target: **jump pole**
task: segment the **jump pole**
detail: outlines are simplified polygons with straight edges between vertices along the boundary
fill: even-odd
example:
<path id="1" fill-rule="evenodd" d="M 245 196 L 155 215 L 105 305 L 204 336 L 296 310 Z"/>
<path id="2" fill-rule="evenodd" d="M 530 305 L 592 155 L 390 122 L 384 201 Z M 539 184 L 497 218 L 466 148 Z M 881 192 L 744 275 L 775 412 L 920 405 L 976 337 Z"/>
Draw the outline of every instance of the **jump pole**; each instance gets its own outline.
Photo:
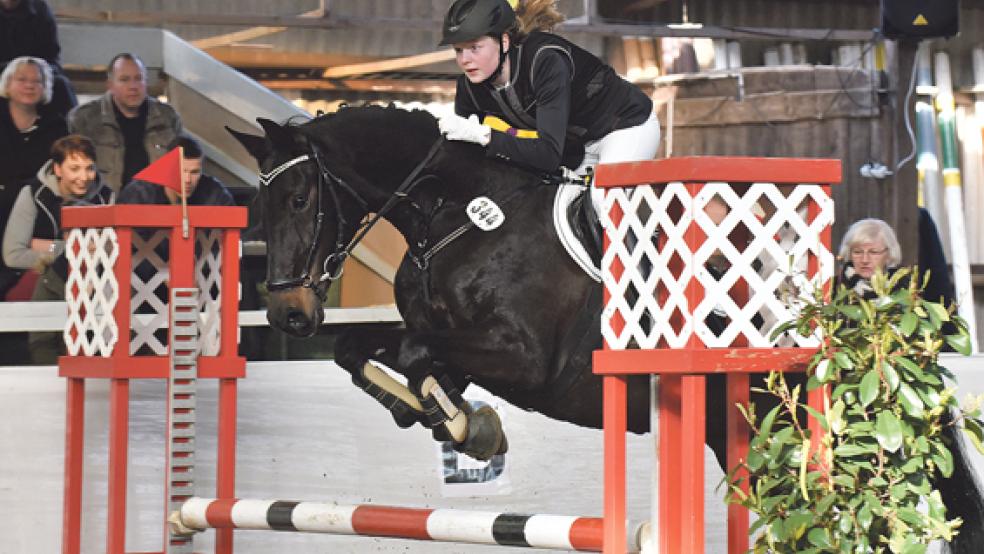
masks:
<path id="1" fill-rule="evenodd" d="M 531 515 L 497 512 L 398 507 L 363 504 L 347 505 L 334 503 L 244 499 L 219 499 L 194 497 L 189 499 L 169 518 L 173 535 L 182 536 L 206 529 L 268 530 L 382 537 L 432 541 L 597 552 L 602 551 L 603 533 L 603 520 L 598 518 L 537 514 Z M 628 552 L 639 552 L 642 532 L 647 523 L 629 522 L 626 526 Z"/>

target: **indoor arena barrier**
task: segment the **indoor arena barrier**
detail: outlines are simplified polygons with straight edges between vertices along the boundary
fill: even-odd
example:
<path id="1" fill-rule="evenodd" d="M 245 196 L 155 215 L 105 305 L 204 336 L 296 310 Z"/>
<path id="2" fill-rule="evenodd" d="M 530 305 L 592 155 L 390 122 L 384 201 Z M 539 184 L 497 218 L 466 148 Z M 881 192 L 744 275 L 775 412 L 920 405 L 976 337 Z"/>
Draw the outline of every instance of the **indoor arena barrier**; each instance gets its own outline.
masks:
<path id="1" fill-rule="evenodd" d="M 802 372 L 820 342 L 817 336 L 804 337 L 788 333 L 772 340 L 772 329 L 794 317 L 793 307 L 818 287 L 828 287 L 835 272 L 830 243 L 834 212 L 830 186 L 841 180 L 841 164 L 839 160 L 714 157 L 682 157 L 654 161 L 601 165 L 596 172 L 596 185 L 604 191 L 600 215 L 605 232 L 605 249 L 601 266 L 605 300 L 600 324 L 605 348 L 594 353 L 594 372 L 604 376 L 605 478 L 605 554 L 625 553 L 625 492 L 626 374 L 659 374 L 658 392 L 652 402 L 658 467 L 654 481 L 653 552 L 697 554 L 704 551 L 705 374 L 727 374 L 727 446 L 727 469 L 735 468 L 748 452 L 749 428 L 734 405 L 749 402 L 749 375 L 777 369 Z M 739 506 L 728 506 L 728 551 L 733 554 L 748 551 L 748 512 Z M 811 391 L 808 403 L 820 410 L 825 390 Z M 817 422 L 811 418 L 811 428 L 818 431 Z"/>
<path id="2" fill-rule="evenodd" d="M 602 519 L 581 517 L 537 514 L 531 515 L 451 509 L 431 509 L 368 505 L 348 505 L 332 503 L 242 499 L 213 499 L 196 497 L 188 500 L 171 517 L 172 533 L 187 534 L 210 528 L 288 531 L 397 538 L 432 541 L 598 552 L 602 550 Z M 630 523 L 626 526 L 624 540 L 629 552 L 639 552 L 644 523 Z"/>
<path id="3" fill-rule="evenodd" d="M 109 379 L 109 441 L 106 549 L 107 554 L 126 553 L 127 473 L 129 442 L 129 381 L 133 379 L 166 379 L 167 385 L 165 476 L 165 514 L 177 509 L 194 494 L 195 432 L 197 379 L 212 378 L 219 380 L 216 496 L 228 498 L 234 497 L 236 432 L 237 379 L 245 376 L 245 359 L 238 355 L 238 326 L 240 231 L 247 223 L 247 210 L 241 207 L 189 206 L 186 227 L 180 206 L 120 205 L 115 206 L 67 207 L 62 210 L 62 224 L 69 232 L 66 240 L 68 317 L 64 332 L 67 355 L 59 357 L 59 375 L 67 379 L 63 554 L 79 554 L 81 543 L 85 405 L 85 379 L 96 378 Z M 190 538 L 162 536 L 164 554 L 185 554 L 194 551 Z M 232 531 L 223 529 L 216 537 L 216 552 L 232 552 Z"/>

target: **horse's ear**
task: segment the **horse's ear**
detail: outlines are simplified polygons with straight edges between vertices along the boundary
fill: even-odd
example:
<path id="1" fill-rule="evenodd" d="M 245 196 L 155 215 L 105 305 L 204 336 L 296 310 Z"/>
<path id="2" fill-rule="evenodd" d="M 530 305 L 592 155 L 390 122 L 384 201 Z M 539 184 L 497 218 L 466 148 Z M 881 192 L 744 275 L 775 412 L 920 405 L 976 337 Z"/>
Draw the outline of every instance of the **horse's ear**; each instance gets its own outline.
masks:
<path id="1" fill-rule="evenodd" d="M 240 132 L 225 125 L 226 130 L 243 145 L 246 150 L 259 162 L 265 159 L 271 152 L 271 146 L 265 137 L 246 133 Z"/>
<path id="2" fill-rule="evenodd" d="M 257 121 L 265 132 L 267 137 L 272 144 L 285 147 L 299 143 L 297 136 L 290 127 L 281 125 L 271 120 L 264 118 L 257 118 Z"/>

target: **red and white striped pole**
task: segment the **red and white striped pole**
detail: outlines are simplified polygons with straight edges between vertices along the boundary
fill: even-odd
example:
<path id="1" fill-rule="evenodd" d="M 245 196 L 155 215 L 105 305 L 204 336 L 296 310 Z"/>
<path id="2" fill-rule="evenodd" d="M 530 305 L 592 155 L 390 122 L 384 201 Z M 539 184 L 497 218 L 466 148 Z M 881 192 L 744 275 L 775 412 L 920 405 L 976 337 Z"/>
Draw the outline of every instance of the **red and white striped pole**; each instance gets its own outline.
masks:
<path id="1" fill-rule="evenodd" d="M 600 552 L 602 548 L 602 518 L 536 514 L 532 515 L 450 509 L 431 509 L 364 505 L 346 505 L 331 503 L 241 499 L 214 499 L 193 497 L 171 516 L 172 532 L 178 534 L 213 528 L 287 531 L 400 538 L 409 539 L 551 549 Z M 627 527 L 629 552 L 638 552 L 642 523 L 630 523 Z"/>

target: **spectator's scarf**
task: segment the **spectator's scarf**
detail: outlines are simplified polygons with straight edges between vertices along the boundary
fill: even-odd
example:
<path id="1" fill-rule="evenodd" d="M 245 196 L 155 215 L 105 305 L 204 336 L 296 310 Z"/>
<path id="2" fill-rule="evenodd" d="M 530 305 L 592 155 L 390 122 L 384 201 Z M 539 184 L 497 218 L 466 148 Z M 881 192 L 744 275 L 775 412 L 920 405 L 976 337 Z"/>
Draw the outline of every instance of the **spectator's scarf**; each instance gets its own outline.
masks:
<path id="1" fill-rule="evenodd" d="M 869 280 L 862 277 L 855 269 L 852 263 L 849 262 L 845 264 L 841 274 L 840 283 L 850 290 L 852 290 L 857 296 L 866 300 L 874 300 L 877 296 L 874 291 Z M 889 267 L 882 270 L 890 277 L 898 268 Z"/>

